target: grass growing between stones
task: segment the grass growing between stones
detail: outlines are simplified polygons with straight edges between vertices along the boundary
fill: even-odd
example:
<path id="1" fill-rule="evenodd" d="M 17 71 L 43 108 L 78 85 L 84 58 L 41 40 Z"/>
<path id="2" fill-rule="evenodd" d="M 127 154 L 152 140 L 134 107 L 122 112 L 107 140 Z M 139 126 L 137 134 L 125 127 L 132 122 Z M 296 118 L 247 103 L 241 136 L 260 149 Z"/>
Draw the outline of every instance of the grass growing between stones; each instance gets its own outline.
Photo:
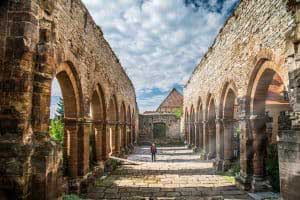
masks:
<path id="1" fill-rule="evenodd" d="M 63 195 L 62 200 L 82 200 L 80 197 L 74 194 L 66 194 L 68 195 Z"/>

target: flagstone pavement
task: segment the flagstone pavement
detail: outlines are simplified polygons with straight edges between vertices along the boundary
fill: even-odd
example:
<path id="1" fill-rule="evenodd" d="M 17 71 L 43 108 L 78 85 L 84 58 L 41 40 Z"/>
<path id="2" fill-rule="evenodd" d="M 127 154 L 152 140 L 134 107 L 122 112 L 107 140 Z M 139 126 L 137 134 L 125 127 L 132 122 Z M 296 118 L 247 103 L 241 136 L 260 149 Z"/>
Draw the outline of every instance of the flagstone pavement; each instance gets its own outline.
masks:
<path id="1" fill-rule="evenodd" d="M 191 150 L 184 147 L 162 147 L 158 149 L 157 161 L 152 164 L 149 147 L 136 147 L 134 153 L 127 158 L 138 163 L 136 165 L 131 163 L 123 165 L 106 177 L 96 181 L 96 186 L 90 189 L 87 195 L 88 199 L 121 199 L 136 200 L 134 199 L 149 200 L 160 199 L 164 200 L 173 199 L 200 200 L 209 199 L 213 200 L 226 199 L 251 199 L 246 193 L 236 188 L 231 180 L 223 176 L 216 174 L 211 161 L 200 161 L 199 155 L 195 155 Z"/>

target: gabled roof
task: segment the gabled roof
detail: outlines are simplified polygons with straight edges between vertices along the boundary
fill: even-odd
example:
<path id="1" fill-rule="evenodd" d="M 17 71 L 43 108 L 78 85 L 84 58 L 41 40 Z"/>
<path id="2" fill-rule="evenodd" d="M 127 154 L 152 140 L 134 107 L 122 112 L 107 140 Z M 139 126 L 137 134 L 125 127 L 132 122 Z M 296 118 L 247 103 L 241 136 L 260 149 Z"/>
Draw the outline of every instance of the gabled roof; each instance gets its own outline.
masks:
<path id="1" fill-rule="evenodd" d="M 165 108 L 175 107 L 173 108 L 178 107 L 182 107 L 183 105 L 183 95 L 179 92 L 178 92 L 176 88 L 173 88 L 172 90 L 160 105 L 157 110 L 157 111 L 162 108 L 167 107 Z"/>

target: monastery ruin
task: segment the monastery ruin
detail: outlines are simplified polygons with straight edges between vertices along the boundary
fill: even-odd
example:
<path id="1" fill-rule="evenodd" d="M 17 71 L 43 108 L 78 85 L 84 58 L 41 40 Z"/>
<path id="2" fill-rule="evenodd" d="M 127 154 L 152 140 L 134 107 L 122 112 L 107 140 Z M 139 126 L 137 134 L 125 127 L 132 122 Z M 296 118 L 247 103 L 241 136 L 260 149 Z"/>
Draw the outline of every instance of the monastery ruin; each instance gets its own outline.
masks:
<path id="1" fill-rule="evenodd" d="M 62 195 L 68 193 L 88 193 L 89 184 L 103 175 L 106 163 L 111 156 L 121 157 L 132 152 L 143 139 L 153 142 L 154 123 L 166 123 L 170 125 L 170 132 L 165 137 L 185 138 L 189 146 L 201 151 L 205 159 L 212 161 L 216 171 L 226 171 L 236 164 L 240 167 L 235 184 L 242 190 L 235 190 L 245 197 L 246 191 L 257 192 L 272 189 L 267 170 L 267 162 L 271 147 L 275 148 L 275 153 L 278 157 L 281 199 L 294 200 L 300 199 L 300 75 L 300 2 L 296 0 L 242 0 L 220 31 L 213 44 L 193 72 L 184 89 L 183 98 L 173 90 L 157 111 L 158 115 L 152 113 L 140 116 L 136 100 L 135 88 L 103 35 L 100 27 L 96 25 L 88 11 L 80 0 L 0 0 L 0 181 L 0 199 L 50 199 L 61 199 Z M 54 142 L 49 135 L 51 87 L 54 77 L 58 80 L 62 93 L 64 104 L 64 136 L 63 145 Z M 185 176 L 195 176 L 204 170 L 191 169 L 188 174 L 181 168 L 174 172 L 167 161 L 153 170 L 144 169 L 150 177 L 166 172 L 181 173 Z M 152 189 L 150 193 L 153 197 L 160 192 L 165 195 L 184 196 L 186 191 L 165 184 L 152 188 L 146 180 L 146 185 Z M 115 188 L 117 192 L 110 194 L 98 192 L 98 199 L 105 199 L 118 193 L 130 199 L 137 191 L 129 192 L 139 184 L 134 183 L 133 188 L 119 188 L 122 186 L 110 184 L 109 189 Z M 179 158 L 187 155 L 186 150 L 180 148 L 168 154 L 169 149 L 161 150 L 167 152 L 164 156 L 181 151 Z M 173 112 L 180 106 L 184 115 L 178 120 Z M 127 170 L 129 178 L 141 176 L 141 168 L 139 172 Z M 206 190 L 190 183 L 192 189 L 204 195 Z M 167 170 L 161 170 L 164 166 L 168 166 Z M 183 124 L 181 133 L 179 123 Z M 193 166 L 202 164 L 197 161 Z"/>

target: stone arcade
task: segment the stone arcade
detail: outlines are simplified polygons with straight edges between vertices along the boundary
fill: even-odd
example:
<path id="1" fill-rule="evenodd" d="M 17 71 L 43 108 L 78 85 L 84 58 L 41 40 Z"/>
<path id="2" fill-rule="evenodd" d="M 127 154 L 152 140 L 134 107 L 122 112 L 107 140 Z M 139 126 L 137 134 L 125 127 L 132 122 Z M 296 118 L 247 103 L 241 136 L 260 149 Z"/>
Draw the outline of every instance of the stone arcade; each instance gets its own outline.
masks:
<path id="1" fill-rule="evenodd" d="M 85 7 L 80 0 L 48 0 L 44 1 L 34 0 L 1 0 L 0 5 L 0 157 L 0 197 L 6 199 L 55 199 L 68 189 L 75 190 L 83 189 L 89 174 L 101 172 L 103 164 L 110 154 L 120 155 L 126 148 L 131 148 L 137 134 L 138 112 L 134 87 L 129 79 L 111 48 L 104 38 L 101 29 L 96 25 Z M 64 125 L 65 123 L 64 149 L 50 140 L 48 132 L 49 128 L 49 113 L 51 90 L 51 83 L 55 76 L 61 86 L 65 109 Z"/>
<path id="2" fill-rule="evenodd" d="M 80 0 L 0 0 L 0 197 L 6 199 L 58 199 L 64 191 L 84 191 L 89 181 L 103 171 L 103 164 L 110 155 L 119 155 L 131 148 L 138 140 L 138 110 L 134 87 L 111 48 L 104 38 L 101 29 L 96 25 L 85 7 Z M 299 186 L 300 182 L 300 62 L 300 3 L 296 0 L 241 0 L 239 5 L 223 27 L 212 46 L 194 71 L 184 89 L 184 133 L 188 142 L 202 149 L 209 159 L 214 159 L 217 170 L 226 170 L 231 167 L 233 160 L 238 159 L 241 171 L 236 178 L 238 186 L 246 190 L 259 191 L 267 189 L 269 185 L 266 176 L 266 163 L 267 145 L 278 144 L 281 190 L 282 199 L 295 200 L 300 198 Z M 48 137 L 49 125 L 51 86 L 54 77 L 59 81 L 65 106 L 64 124 L 65 124 L 63 148 Z"/>
<path id="3" fill-rule="evenodd" d="M 219 33 L 213 44 L 194 71 L 184 89 L 184 120 L 186 137 L 190 143 L 204 149 L 209 158 L 214 158 L 216 167 L 220 170 L 225 170 L 229 168 L 234 157 L 235 151 L 239 152 L 240 174 L 236 179 L 239 186 L 245 190 L 260 191 L 268 188 L 268 183 L 266 176 L 266 153 L 268 144 L 278 144 L 281 190 L 281 194 L 284 199 L 299 199 L 300 170 L 299 97 L 299 76 L 300 66 L 299 62 L 300 20 L 300 4 L 296 1 L 260 0 L 242 0 L 238 6 Z M 233 145 L 236 132 L 240 133 L 238 146 Z"/>

